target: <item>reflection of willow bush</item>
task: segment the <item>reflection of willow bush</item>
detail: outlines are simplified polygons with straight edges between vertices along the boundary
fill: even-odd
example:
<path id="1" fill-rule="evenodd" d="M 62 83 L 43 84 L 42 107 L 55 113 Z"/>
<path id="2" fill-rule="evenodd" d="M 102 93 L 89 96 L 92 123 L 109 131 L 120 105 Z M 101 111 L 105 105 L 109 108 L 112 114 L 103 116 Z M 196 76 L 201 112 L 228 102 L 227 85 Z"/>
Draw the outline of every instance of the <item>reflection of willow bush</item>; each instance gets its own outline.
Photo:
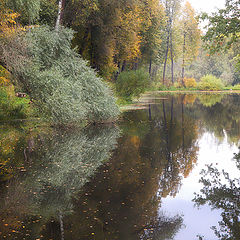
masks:
<path id="1" fill-rule="evenodd" d="M 198 98 L 201 104 L 206 107 L 210 107 L 215 105 L 216 103 L 220 103 L 222 101 L 223 97 L 223 95 L 219 94 L 201 94 L 197 96 L 199 97 Z"/>
<path id="2" fill-rule="evenodd" d="M 32 184 L 33 191 L 37 192 L 37 201 L 41 208 L 46 208 L 43 212 L 49 212 L 53 214 L 60 210 L 65 212 L 71 209 L 71 200 L 73 193 L 81 189 L 81 188 L 93 175 L 100 165 L 101 165 L 110 158 L 111 152 L 115 147 L 119 135 L 119 131 L 117 127 L 114 126 L 110 127 L 90 128 L 81 132 L 72 133 L 62 132 L 58 132 L 53 138 L 49 147 L 47 147 L 47 144 L 43 144 L 42 148 L 46 153 L 34 160 L 43 166 L 42 168 L 38 166 L 34 174 L 36 177 L 31 181 L 33 185 Z"/>

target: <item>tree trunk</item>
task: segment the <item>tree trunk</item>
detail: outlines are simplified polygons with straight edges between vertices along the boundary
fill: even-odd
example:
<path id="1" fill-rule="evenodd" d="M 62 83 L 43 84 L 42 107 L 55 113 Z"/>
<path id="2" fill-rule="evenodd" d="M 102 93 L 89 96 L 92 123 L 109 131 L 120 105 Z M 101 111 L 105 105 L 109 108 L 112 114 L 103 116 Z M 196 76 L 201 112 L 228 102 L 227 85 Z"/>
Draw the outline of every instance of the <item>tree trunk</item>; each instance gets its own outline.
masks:
<path id="1" fill-rule="evenodd" d="M 171 47 L 171 81 L 173 85 L 174 83 L 174 66 L 173 55 L 173 51 Z"/>
<path id="2" fill-rule="evenodd" d="M 149 73 L 151 79 L 152 66 L 152 59 L 150 57 L 149 66 Z"/>
<path id="3" fill-rule="evenodd" d="M 149 104 L 149 121 L 153 120 L 152 119 L 151 108 L 151 104 Z"/>
<path id="4" fill-rule="evenodd" d="M 170 46 L 171 60 L 171 80 L 173 85 L 174 83 L 174 67 L 173 52 L 173 45 L 172 40 L 173 42 L 172 37 L 172 32 L 171 30 L 170 37 Z"/>
<path id="5" fill-rule="evenodd" d="M 124 59 L 122 66 L 121 71 L 122 73 L 125 69 L 126 65 L 126 61 Z"/>
<path id="6" fill-rule="evenodd" d="M 184 94 L 181 98 L 181 106 L 182 110 L 181 108 L 182 112 L 182 120 L 181 118 L 182 122 L 182 149 L 184 154 L 185 144 L 185 137 L 184 122 L 184 99 L 185 95 Z"/>
<path id="7" fill-rule="evenodd" d="M 163 73 L 163 86 L 165 84 L 165 80 L 166 68 L 168 55 L 169 45 L 169 32 L 168 30 L 167 44 L 167 45 L 165 56 L 164 66 Z"/>
<path id="8" fill-rule="evenodd" d="M 186 33 L 184 33 L 184 37 L 183 48 L 183 55 L 182 70 L 182 84 L 184 87 L 184 79 L 185 65 L 185 57 L 186 43 Z"/>
<path id="9" fill-rule="evenodd" d="M 59 216 L 60 227 L 61 235 L 61 240 L 64 240 L 64 229 L 63 220 L 63 216 L 61 212 L 60 211 Z"/>
<path id="10" fill-rule="evenodd" d="M 167 123 L 166 114 L 165 103 L 163 99 L 163 113 L 164 127 L 164 131 L 166 147 L 165 149 L 166 153 L 166 158 L 168 162 L 167 167 L 167 171 L 170 172 L 172 171 L 172 161 L 170 149 L 169 138 L 169 133 Z"/>
<path id="11" fill-rule="evenodd" d="M 60 25 L 62 24 L 63 14 L 63 12 L 65 4 L 65 0 L 59 0 L 58 10 L 58 14 L 55 27 L 55 30 L 58 30 Z"/>

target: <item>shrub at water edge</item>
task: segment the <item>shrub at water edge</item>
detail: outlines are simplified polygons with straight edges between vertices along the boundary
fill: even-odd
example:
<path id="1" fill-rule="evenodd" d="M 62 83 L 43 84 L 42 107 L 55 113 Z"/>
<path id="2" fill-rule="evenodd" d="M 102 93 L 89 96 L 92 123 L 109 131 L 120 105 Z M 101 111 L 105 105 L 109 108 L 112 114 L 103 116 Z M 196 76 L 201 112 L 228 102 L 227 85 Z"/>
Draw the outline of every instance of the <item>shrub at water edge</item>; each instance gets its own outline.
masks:
<path id="1" fill-rule="evenodd" d="M 119 109 L 115 103 L 115 100 L 111 91 L 94 70 L 89 67 L 86 62 L 77 54 L 75 50 L 71 49 L 71 41 L 73 37 L 73 31 L 66 28 L 61 28 L 57 31 L 51 29 L 47 26 L 43 26 L 32 29 L 20 39 L 26 44 L 26 51 L 22 53 L 24 62 L 21 67 L 14 65 L 10 67 L 18 82 L 34 101 L 41 114 L 51 121 L 58 124 L 75 123 L 85 120 L 94 121 L 103 121 L 116 119 L 119 113 Z M 11 59 L 6 58 L 6 62 L 11 64 Z"/>
<path id="2" fill-rule="evenodd" d="M 184 78 L 184 84 L 186 88 L 193 88 L 197 87 L 197 84 L 195 79 L 193 78 Z"/>
<path id="3" fill-rule="evenodd" d="M 133 97 L 139 97 L 141 93 L 143 93 L 149 85 L 149 75 L 144 69 L 140 69 L 138 70 L 134 70 L 123 72 L 122 72 L 119 76 L 116 83 L 116 90 L 119 96 L 124 99 L 128 101 L 131 101 Z"/>
<path id="4" fill-rule="evenodd" d="M 212 91 L 217 90 L 215 91 L 219 90 L 223 90 L 223 86 L 224 87 L 221 79 L 216 77 L 212 75 L 205 75 L 205 76 L 201 78 L 201 80 L 198 84 L 198 86 L 197 86 L 199 90 L 214 90 Z"/>

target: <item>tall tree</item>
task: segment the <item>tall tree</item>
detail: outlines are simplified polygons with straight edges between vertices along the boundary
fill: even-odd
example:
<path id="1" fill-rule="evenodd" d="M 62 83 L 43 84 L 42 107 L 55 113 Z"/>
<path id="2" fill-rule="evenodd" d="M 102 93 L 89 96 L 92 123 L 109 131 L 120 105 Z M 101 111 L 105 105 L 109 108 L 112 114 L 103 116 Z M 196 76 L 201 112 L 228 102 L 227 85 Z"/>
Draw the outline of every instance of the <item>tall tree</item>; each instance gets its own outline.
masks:
<path id="1" fill-rule="evenodd" d="M 151 61 L 155 57 L 157 49 L 161 40 L 160 33 L 160 27 L 163 21 L 163 11 L 160 3 L 156 0 L 147 1 L 145 0 L 103 0 L 93 1 L 91 5 L 87 4 L 88 0 L 70 2 L 66 7 L 65 24 L 72 26 L 77 33 L 74 40 L 74 45 L 78 47 L 80 54 L 85 58 L 89 60 L 92 66 L 98 70 L 100 74 L 108 78 L 112 77 L 112 73 L 116 71 L 120 72 L 127 68 L 132 68 L 145 57 L 150 65 L 149 69 L 151 70 Z"/>
<path id="2" fill-rule="evenodd" d="M 226 0 L 225 8 L 221 9 L 217 12 L 211 15 L 203 14 L 202 18 L 208 20 L 207 31 L 203 38 L 211 54 L 220 51 L 229 49 L 233 47 L 235 55 L 235 60 L 238 67 L 238 72 L 240 68 L 240 53 L 239 49 L 240 37 L 240 0 Z"/>
<path id="3" fill-rule="evenodd" d="M 212 53 L 220 50 L 224 48 L 224 47 L 228 48 L 231 47 L 234 42 L 239 42 L 239 37 L 240 18 L 239 20 L 240 12 L 240 0 L 226 0 L 225 8 L 221 9 L 217 12 L 212 14 L 212 15 L 203 14 L 202 18 L 207 20 L 208 18 L 209 22 L 207 26 L 207 31 L 203 39 L 204 39 L 207 44 L 208 42 L 208 46 Z"/>
<path id="4" fill-rule="evenodd" d="M 171 54 L 172 72 L 173 72 L 173 39 L 172 34 L 173 30 L 173 26 L 176 15 L 180 5 L 180 0 L 163 0 L 163 5 L 164 3 L 167 18 L 166 31 L 166 38 L 164 42 L 164 57 L 163 76 L 163 84 L 165 84 L 165 80 L 167 63 L 169 54 L 169 50 Z M 173 74 L 172 75 L 172 82 L 173 80 Z"/>
<path id="5" fill-rule="evenodd" d="M 58 14 L 56 22 L 55 28 L 57 31 L 59 27 L 62 22 L 63 18 L 63 14 L 65 5 L 65 0 L 59 0 L 58 7 Z"/>
<path id="6" fill-rule="evenodd" d="M 184 84 L 184 76 L 185 66 L 193 61 L 197 56 L 199 47 L 200 47 L 200 37 L 201 37 L 199 28 L 198 27 L 198 22 L 195 16 L 195 14 L 194 10 L 188 1 L 186 3 L 183 9 L 181 21 L 182 37 L 182 84 Z"/>
<path id="7" fill-rule="evenodd" d="M 142 4 L 143 19 L 141 31 L 141 50 L 142 56 L 145 62 L 149 63 L 149 73 L 151 76 L 152 68 L 152 63 L 157 60 L 158 54 L 162 44 L 163 34 L 164 31 L 166 18 L 164 8 L 162 4 L 157 0 L 152 0 L 148 1 L 144 0 Z"/>

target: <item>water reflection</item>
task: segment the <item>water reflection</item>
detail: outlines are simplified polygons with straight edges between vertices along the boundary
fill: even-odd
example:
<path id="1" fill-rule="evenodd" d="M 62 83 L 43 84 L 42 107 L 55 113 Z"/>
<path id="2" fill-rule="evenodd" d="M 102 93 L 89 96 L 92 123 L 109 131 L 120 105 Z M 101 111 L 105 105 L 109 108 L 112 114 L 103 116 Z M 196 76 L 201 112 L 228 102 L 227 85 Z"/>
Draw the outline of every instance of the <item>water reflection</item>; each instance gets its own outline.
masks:
<path id="1" fill-rule="evenodd" d="M 144 109 L 124 113 L 118 127 L 114 126 L 90 127 L 81 131 L 72 130 L 64 131 L 23 126 L 17 128 L 4 126 L 0 129 L 1 133 L 0 139 L 1 147 L 0 158 L 0 238 L 11 239 L 77 239 L 81 240 L 92 239 L 120 239 L 124 240 L 151 239 L 161 240 L 177 239 L 178 233 L 184 228 L 184 216 L 176 214 L 169 214 L 161 210 L 163 199 L 170 196 L 177 198 L 185 179 L 191 179 L 191 174 L 199 162 L 199 141 L 206 133 L 214 135 L 217 140 L 215 144 L 219 144 L 227 135 L 229 143 L 234 144 L 239 142 L 240 133 L 239 129 L 240 109 L 237 104 L 239 96 L 205 95 L 176 95 L 152 96 Z"/>
<path id="2" fill-rule="evenodd" d="M 212 209 L 219 209 L 222 211 L 221 215 L 222 219 L 219 223 L 219 226 L 213 226 L 212 228 L 216 236 L 221 240 L 236 240 L 240 239 L 240 199 L 239 195 L 240 189 L 240 179 L 231 177 L 231 172 L 227 172 L 224 170 L 219 170 L 217 166 L 208 165 L 207 169 L 202 171 L 201 175 L 202 175 L 200 182 L 203 184 L 203 188 L 200 190 L 202 194 L 196 194 L 194 201 L 198 207 L 206 204 L 210 205 Z M 240 161 L 240 154 L 235 154 L 235 160 L 239 171 L 240 169 L 239 163 Z M 205 239 L 202 236 L 201 239 Z"/>
<path id="3" fill-rule="evenodd" d="M 116 146 L 117 140 L 119 136 L 119 129 L 113 125 L 108 127 L 90 128 L 80 131 L 73 131 L 73 130 L 45 132 L 38 128 L 38 132 L 30 130 L 26 133 L 23 146 L 20 151 L 16 153 L 16 144 L 10 147 L 3 144 L 11 136 L 18 141 L 18 132 L 22 130 L 10 130 L 1 140 L 3 161 L 1 159 L 1 169 L 8 169 L 2 172 L 2 179 L 7 181 L 1 193 L 0 215 L 3 229 L 0 229 L 1 235 L 7 236 L 7 239 L 14 238 L 22 239 L 27 236 L 31 239 L 35 236 L 39 236 L 43 226 L 50 220 L 59 222 L 62 230 L 62 222 L 63 216 L 71 213 L 73 208 L 72 199 L 75 193 L 81 189 L 83 185 L 87 182 L 101 164 L 109 160 L 111 152 Z M 18 163 L 18 167 L 15 166 L 15 161 L 11 161 L 10 155 L 18 155 L 20 152 L 23 158 Z M 8 164 L 3 159 L 9 159 Z M 28 231 L 32 233 L 30 238 Z"/>

